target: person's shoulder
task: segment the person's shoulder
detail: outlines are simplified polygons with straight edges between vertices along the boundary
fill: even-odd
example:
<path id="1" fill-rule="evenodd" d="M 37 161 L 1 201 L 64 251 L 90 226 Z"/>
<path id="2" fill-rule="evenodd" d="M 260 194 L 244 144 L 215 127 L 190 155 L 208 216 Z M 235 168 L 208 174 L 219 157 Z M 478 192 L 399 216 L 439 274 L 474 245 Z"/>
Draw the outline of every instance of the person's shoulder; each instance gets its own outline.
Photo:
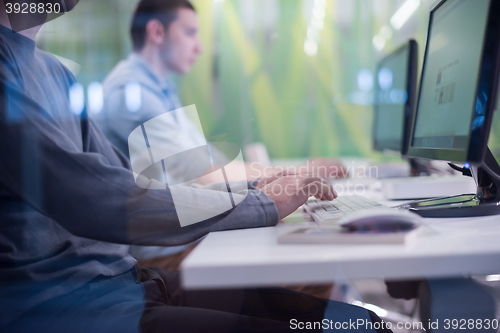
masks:
<path id="1" fill-rule="evenodd" d="M 110 72 L 103 82 L 103 87 L 106 92 L 110 93 L 114 90 L 121 88 L 130 83 L 138 83 L 144 88 L 153 91 L 160 89 L 147 72 L 146 68 L 129 56 L 128 58 L 120 61 Z"/>
<path id="2" fill-rule="evenodd" d="M 121 84 L 131 77 L 132 73 L 134 72 L 133 67 L 129 59 L 124 59 L 119 61 L 107 76 L 103 82 L 104 86 L 110 86 L 118 84 Z"/>

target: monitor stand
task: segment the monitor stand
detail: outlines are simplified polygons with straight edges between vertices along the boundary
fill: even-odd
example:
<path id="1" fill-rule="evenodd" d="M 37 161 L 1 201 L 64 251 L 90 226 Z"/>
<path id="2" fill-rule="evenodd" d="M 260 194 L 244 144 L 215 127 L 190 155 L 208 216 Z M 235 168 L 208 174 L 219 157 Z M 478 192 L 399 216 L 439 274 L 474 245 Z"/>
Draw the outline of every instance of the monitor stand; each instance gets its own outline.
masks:
<path id="1" fill-rule="evenodd" d="M 476 194 L 464 194 L 456 196 L 444 197 L 418 201 L 410 202 L 397 208 L 411 211 L 425 217 L 446 218 L 484 216 L 500 214 L 500 166 L 488 148 L 483 163 L 477 167 L 473 167 L 471 171 L 477 185 L 477 190 Z"/>

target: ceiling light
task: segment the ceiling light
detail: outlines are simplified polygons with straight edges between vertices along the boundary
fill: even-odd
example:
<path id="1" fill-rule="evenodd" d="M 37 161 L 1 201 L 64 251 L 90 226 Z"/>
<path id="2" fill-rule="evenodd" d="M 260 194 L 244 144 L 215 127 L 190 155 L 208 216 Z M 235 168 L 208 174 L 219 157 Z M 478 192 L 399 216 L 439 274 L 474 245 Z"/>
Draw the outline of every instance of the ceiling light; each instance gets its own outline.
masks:
<path id="1" fill-rule="evenodd" d="M 401 28 L 416 10 L 420 5 L 421 0 L 407 0 L 392 17 L 390 21 L 391 24 L 393 28 L 397 30 Z"/>

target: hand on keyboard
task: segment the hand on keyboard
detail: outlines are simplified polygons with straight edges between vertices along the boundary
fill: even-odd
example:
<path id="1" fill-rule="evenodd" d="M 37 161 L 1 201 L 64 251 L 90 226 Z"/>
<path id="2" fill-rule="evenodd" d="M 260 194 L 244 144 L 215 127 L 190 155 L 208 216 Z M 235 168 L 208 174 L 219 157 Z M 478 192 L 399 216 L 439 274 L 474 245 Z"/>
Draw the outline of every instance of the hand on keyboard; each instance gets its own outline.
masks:
<path id="1" fill-rule="evenodd" d="M 343 196 L 333 202 L 321 201 L 314 199 L 310 200 L 304 205 L 304 209 L 309 216 L 319 225 L 336 223 L 347 214 L 363 210 L 372 209 L 389 209 L 381 204 L 358 195 L 354 195 L 352 196 Z"/>
<path id="2" fill-rule="evenodd" d="M 320 177 L 325 178 L 345 178 L 349 175 L 347 170 L 344 167 L 338 160 L 330 158 L 316 158 L 305 164 L 308 166 L 308 172 Z"/>
<path id="3" fill-rule="evenodd" d="M 295 176 L 286 176 L 279 178 L 263 187 L 262 190 L 270 199 L 274 201 L 278 210 L 279 218 L 280 220 L 293 212 L 306 202 L 309 197 L 313 196 L 321 200 L 333 200 L 338 196 L 329 182 L 324 179 L 317 177 L 308 177 L 293 175 Z"/>
<path id="4" fill-rule="evenodd" d="M 282 177 L 296 175 L 292 172 L 288 172 L 287 170 L 282 170 L 273 174 L 266 176 L 260 178 L 255 188 L 260 189 L 274 181 Z"/>

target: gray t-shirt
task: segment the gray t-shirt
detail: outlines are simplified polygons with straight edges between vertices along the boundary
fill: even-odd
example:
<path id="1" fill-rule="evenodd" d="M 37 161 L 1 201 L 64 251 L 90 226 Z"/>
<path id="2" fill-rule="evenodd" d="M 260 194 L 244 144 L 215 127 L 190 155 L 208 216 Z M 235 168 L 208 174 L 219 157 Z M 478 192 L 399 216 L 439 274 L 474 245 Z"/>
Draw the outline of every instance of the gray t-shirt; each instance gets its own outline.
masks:
<path id="1" fill-rule="evenodd" d="M 33 41 L 0 25 L 0 295 L 0 328 L 40 303 L 68 293 L 97 277 L 113 277 L 129 270 L 135 265 L 135 260 L 127 253 L 128 247 L 120 244 L 169 245 L 185 244 L 201 237 L 211 231 L 275 225 L 278 219 L 276 207 L 268 197 L 257 191 L 250 191 L 244 201 L 232 210 L 196 224 L 181 227 L 172 202 L 170 190 L 146 190 L 137 186 L 129 169 L 127 158 L 108 142 L 98 128 L 83 113 L 79 115 L 72 113 L 68 98 L 69 88 L 74 82 L 74 77 L 53 56 L 37 49 Z"/>

